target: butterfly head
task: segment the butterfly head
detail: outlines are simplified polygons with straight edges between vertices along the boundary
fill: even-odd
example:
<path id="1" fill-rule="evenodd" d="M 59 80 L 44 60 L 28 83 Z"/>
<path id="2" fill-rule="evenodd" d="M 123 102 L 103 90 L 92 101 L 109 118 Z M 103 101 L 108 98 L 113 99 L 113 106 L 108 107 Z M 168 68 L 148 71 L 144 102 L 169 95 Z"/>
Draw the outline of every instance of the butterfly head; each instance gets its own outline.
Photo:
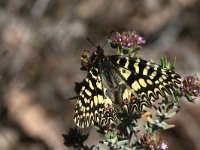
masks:
<path id="1" fill-rule="evenodd" d="M 95 61 L 96 61 L 96 59 L 102 56 L 103 56 L 103 49 L 99 46 L 97 46 L 97 48 L 91 51 L 87 50 L 83 50 L 82 54 L 81 55 L 81 66 L 82 64 L 81 70 L 86 70 L 86 71 L 90 69 Z"/>

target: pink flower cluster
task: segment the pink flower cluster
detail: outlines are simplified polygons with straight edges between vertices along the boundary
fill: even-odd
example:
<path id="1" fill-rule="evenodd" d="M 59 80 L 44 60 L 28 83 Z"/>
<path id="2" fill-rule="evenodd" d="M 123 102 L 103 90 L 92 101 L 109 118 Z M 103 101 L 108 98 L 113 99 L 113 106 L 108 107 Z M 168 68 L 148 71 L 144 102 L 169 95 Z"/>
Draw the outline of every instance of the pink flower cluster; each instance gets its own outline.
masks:
<path id="1" fill-rule="evenodd" d="M 81 64 L 84 70 L 88 70 L 91 66 L 92 64 L 92 60 L 91 59 L 92 55 L 93 55 L 91 51 L 85 50 L 84 49 L 81 55 L 81 59 L 80 57 L 81 61 Z"/>
<path id="2" fill-rule="evenodd" d="M 167 144 L 162 141 L 160 134 L 154 133 L 146 133 L 146 135 L 145 133 L 140 141 L 139 139 L 139 143 L 146 149 L 155 150 L 164 150 L 168 149 L 168 148 Z"/>
<path id="3" fill-rule="evenodd" d="M 143 37 L 139 36 L 137 33 L 132 31 L 133 32 L 121 32 L 123 33 L 116 32 L 116 35 L 113 37 L 112 42 L 114 45 L 118 45 L 119 46 L 123 49 L 135 47 L 135 46 L 139 46 L 145 44 L 146 41 L 145 41 Z"/>
<path id="4" fill-rule="evenodd" d="M 181 91 L 183 96 L 189 95 L 190 96 L 199 97 L 200 95 L 200 79 L 195 75 L 191 76 L 193 75 L 188 75 L 190 76 L 186 76 L 182 82 L 180 86 Z"/>

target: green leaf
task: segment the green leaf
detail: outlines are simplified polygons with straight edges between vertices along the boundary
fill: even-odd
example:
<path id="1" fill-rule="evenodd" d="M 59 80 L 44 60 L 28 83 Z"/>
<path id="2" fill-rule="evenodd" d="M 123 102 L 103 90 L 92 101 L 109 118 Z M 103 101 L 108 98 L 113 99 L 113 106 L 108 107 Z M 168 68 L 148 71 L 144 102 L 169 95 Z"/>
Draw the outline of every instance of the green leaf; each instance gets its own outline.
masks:
<path id="1" fill-rule="evenodd" d="M 105 136 L 106 140 L 115 139 L 117 138 L 117 134 L 115 132 L 109 131 L 105 134 Z"/>
<path id="2" fill-rule="evenodd" d="M 189 102 L 194 102 L 194 98 L 188 94 L 186 94 L 186 97 Z"/>
<path id="3" fill-rule="evenodd" d="M 176 62 L 176 58 L 175 56 L 171 65 L 171 69 L 174 70 L 175 68 Z"/>

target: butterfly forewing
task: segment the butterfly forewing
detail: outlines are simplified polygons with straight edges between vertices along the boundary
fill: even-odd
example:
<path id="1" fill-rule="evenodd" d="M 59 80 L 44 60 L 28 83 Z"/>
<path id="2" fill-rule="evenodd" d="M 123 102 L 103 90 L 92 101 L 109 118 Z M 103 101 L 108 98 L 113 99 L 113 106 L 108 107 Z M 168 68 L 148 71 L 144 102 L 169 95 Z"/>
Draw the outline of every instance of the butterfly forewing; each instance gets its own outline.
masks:
<path id="1" fill-rule="evenodd" d="M 101 126 L 109 124 L 114 121 L 113 119 L 115 118 L 116 112 L 110 99 L 104 92 L 105 89 L 103 89 L 102 80 L 99 71 L 98 67 L 92 67 L 87 76 L 86 79 L 83 80 L 82 85 L 76 106 L 75 110 L 74 119 L 75 122 L 79 127 L 83 127 L 82 128 L 91 126 L 95 124 Z"/>

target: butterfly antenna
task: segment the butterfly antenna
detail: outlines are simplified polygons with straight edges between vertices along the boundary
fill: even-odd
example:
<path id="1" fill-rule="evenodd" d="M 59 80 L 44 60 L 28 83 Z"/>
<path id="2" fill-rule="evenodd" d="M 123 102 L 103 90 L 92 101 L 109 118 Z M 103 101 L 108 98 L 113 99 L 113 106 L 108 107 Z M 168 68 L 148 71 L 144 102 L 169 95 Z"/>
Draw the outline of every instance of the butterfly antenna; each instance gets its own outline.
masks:
<path id="1" fill-rule="evenodd" d="M 115 30 L 111 30 L 111 31 L 105 43 L 103 44 L 102 48 L 103 50 L 103 48 L 108 42 L 108 40 L 111 36 L 114 31 Z"/>
<path id="2" fill-rule="evenodd" d="M 87 39 L 93 46 L 97 48 L 97 47 L 87 36 Z"/>
<path id="3" fill-rule="evenodd" d="M 74 96 L 74 97 L 67 98 L 67 100 L 71 100 L 78 99 L 78 96 Z"/>

